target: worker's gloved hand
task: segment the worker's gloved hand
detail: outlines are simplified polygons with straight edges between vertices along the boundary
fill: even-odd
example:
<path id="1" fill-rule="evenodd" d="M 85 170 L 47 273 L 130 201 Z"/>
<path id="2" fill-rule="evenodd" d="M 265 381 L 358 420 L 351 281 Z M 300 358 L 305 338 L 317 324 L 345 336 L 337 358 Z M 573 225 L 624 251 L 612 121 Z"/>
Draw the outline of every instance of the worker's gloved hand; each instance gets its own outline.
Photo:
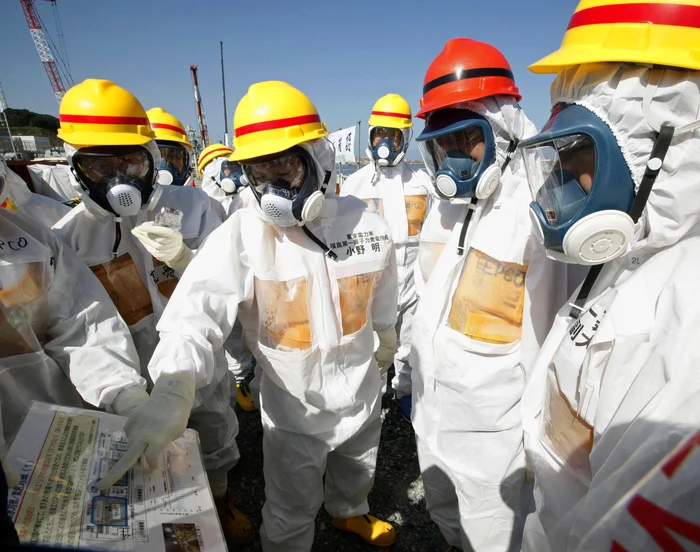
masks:
<path id="1" fill-rule="evenodd" d="M 128 417 L 141 406 L 148 401 L 149 395 L 141 385 L 135 384 L 121 390 L 112 402 L 111 409 L 118 415 Z"/>
<path id="2" fill-rule="evenodd" d="M 378 364 L 380 373 L 382 375 L 386 373 L 393 362 L 397 346 L 397 335 L 394 325 L 384 330 L 376 331 L 379 339 L 379 345 L 375 353 L 375 358 Z"/>
<path id="3" fill-rule="evenodd" d="M 193 378 L 182 375 L 163 374 L 158 378 L 148 400 L 133 412 L 124 426 L 129 446 L 123 456 L 97 484 L 98 490 L 106 490 L 122 477 L 137 461 L 143 453 L 151 471 L 159 468 L 161 455 L 171 442 L 181 436 L 186 428 L 195 397 L 195 382 Z"/>
<path id="4" fill-rule="evenodd" d="M 162 226 L 158 226 L 153 221 L 143 223 L 130 231 L 141 243 L 148 252 L 155 258 L 181 273 L 183 272 L 193 257 L 192 251 L 184 244 L 182 234 L 176 230 Z"/>

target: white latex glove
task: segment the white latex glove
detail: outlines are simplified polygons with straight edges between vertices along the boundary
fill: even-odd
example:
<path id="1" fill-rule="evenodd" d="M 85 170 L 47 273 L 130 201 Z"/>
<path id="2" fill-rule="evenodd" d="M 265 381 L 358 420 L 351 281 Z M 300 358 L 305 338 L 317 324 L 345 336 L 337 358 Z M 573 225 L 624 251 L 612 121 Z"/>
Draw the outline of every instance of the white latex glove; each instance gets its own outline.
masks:
<path id="1" fill-rule="evenodd" d="M 141 406 L 148 401 L 149 395 L 141 385 L 131 385 L 119 391 L 110 408 L 118 415 L 123 416 L 129 416 Z"/>
<path id="2" fill-rule="evenodd" d="M 381 330 L 376 332 L 379 339 L 379 345 L 375 353 L 375 358 L 378 364 L 380 373 L 382 376 L 386 373 L 393 362 L 397 347 L 397 335 L 394 325 L 384 330 Z"/>
<path id="3" fill-rule="evenodd" d="M 5 476 L 9 490 L 11 490 L 19 484 L 21 479 L 19 474 L 9 466 L 9 465 L 3 457 L 0 457 L 0 462 L 2 466 Z"/>
<path id="4" fill-rule="evenodd" d="M 154 257 L 179 272 L 183 272 L 193 257 L 192 251 L 184 244 L 182 235 L 179 231 L 169 228 L 156 225 L 155 222 L 150 221 L 143 223 L 130 231 L 141 243 L 148 252 Z"/>
<path id="5" fill-rule="evenodd" d="M 181 436 L 186 428 L 195 397 L 195 382 L 193 378 L 182 375 L 163 374 L 156 382 L 148 400 L 133 412 L 124 426 L 129 445 L 123 456 L 97 484 L 98 490 L 106 490 L 122 477 L 137 461 L 143 453 L 150 470 L 159 469 L 161 455 L 171 442 Z"/>

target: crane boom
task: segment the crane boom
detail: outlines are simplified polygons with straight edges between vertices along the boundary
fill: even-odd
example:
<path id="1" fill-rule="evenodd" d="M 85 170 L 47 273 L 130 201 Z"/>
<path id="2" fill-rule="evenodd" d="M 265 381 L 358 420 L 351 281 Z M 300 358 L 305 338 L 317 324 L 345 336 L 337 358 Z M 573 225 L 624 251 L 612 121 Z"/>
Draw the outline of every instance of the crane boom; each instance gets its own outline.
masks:
<path id="1" fill-rule="evenodd" d="M 197 75 L 197 65 L 191 65 L 190 68 L 192 75 L 196 109 L 199 130 L 202 142 L 202 148 L 207 147 L 210 143 L 208 132 L 204 115 L 201 98 L 199 90 Z"/>
<path id="2" fill-rule="evenodd" d="M 58 103 L 60 103 L 66 90 L 59 72 L 51 49 L 47 41 L 39 18 L 35 11 L 33 4 L 33 0 L 20 0 L 21 5 L 34 43 L 42 63 L 43 64 Z"/>

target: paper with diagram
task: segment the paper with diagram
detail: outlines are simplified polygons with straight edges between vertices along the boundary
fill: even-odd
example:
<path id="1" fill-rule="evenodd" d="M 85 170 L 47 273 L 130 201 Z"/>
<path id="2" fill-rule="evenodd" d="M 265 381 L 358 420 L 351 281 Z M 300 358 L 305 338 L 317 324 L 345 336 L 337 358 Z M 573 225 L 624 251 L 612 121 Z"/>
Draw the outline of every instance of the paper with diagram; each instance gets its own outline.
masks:
<path id="1" fill-rule="evenodd" d="M 21 476 L 20 485 L 10 491 L 8 507 L 21 540 L 25 543 L 110 550 L 186 552 L 209 551 L 227 551 L 203 467 L 196 431 L 188 430 L 163 453 L 161 468 L 153 472 L 146 471 L 142 460 L 107 491 L 99 492 L 94 485 L 127 450 L 127 442 L 122 428 L 127 419 L 101 412 L 34 403 L 7 455 L 8 462 Z"/>

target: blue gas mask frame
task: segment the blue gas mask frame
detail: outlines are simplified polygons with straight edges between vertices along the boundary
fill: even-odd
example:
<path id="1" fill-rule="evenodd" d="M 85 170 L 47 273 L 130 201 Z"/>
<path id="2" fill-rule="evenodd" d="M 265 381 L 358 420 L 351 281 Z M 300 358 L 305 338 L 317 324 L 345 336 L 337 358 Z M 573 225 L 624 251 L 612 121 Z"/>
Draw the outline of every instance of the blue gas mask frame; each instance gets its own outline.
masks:
<path id="1" fill-rule="evenodd" d="M 243 176 L 242 168 L 239 163 L 227 160 L 225 160 L 221 165 L 221 167 L 217 184 L 226 194 L 231 195 L 239 192 L 241 188 L 245 186 L 245 180 L 241 180 Z M 228 169 L 229 175 L 225 174 Z"/>
<path id="2" fill-rule="evenodd" d="M 427 169 L 433 177 L 437 194 L 444 200 L 455 198 L 471 198 L 478 197 L 477 190 L 484 174 L 496 161 L 496 147 L 492 127 L 484 117 L 474 112 L 462 109 L 445 109 L 436 112 L 430 116 L 423 130 L 416 140 Z M 472 149 L 483 141 L 484 153 L 479 161 L 471 155 Z"/>
<path id="3" fill-rule="evenodd" d="M 158 177 L 160 183 L 165 185 L 182 186 L 186 183 L 191 173 L 190 160 L 190 153 L 182 144 L 172 141 L 158 140 L 156 142 L 161 154 L 160 164 L 156 167 L 159 172 Z M 169 160 L 179 156 L 181 167 L 180 169 Z"/>
<path id="4" fill-rule="evenodd" d="M 411 139 L 406 137 L 403 130 L 391 127 L 371 127 L 369 134 L 369 145 L 367 149 L 368 156 L 380 167 L 389 167 L 397 165 L 404 158 L 408 143 Z M 395 137 L 401 137 L 398 146 L 390 137 L 384 136 L 373 146 L 372 144 L 375 133 L 379 131 L 385 133 L 390 130 Z"/>
<path id="5" fill-rule="evenodd" d="M 552 116 L 539 134 L 521 142 L 520 147 L 525 163 L 529 182 L 534 201 L 530 204 L 531 214 L 539 227 L 544 246 L 548 249 L 562 252 L 565 237 L 571 228 L 587 216 L 603 211 L 619 211 L 629 215 L 635 198 L 635 186 L 631 173 L 616 139 L 609 126 L 591 111 L 582 106 L 574 104 L 557 104 L 553 109 Z"/>

